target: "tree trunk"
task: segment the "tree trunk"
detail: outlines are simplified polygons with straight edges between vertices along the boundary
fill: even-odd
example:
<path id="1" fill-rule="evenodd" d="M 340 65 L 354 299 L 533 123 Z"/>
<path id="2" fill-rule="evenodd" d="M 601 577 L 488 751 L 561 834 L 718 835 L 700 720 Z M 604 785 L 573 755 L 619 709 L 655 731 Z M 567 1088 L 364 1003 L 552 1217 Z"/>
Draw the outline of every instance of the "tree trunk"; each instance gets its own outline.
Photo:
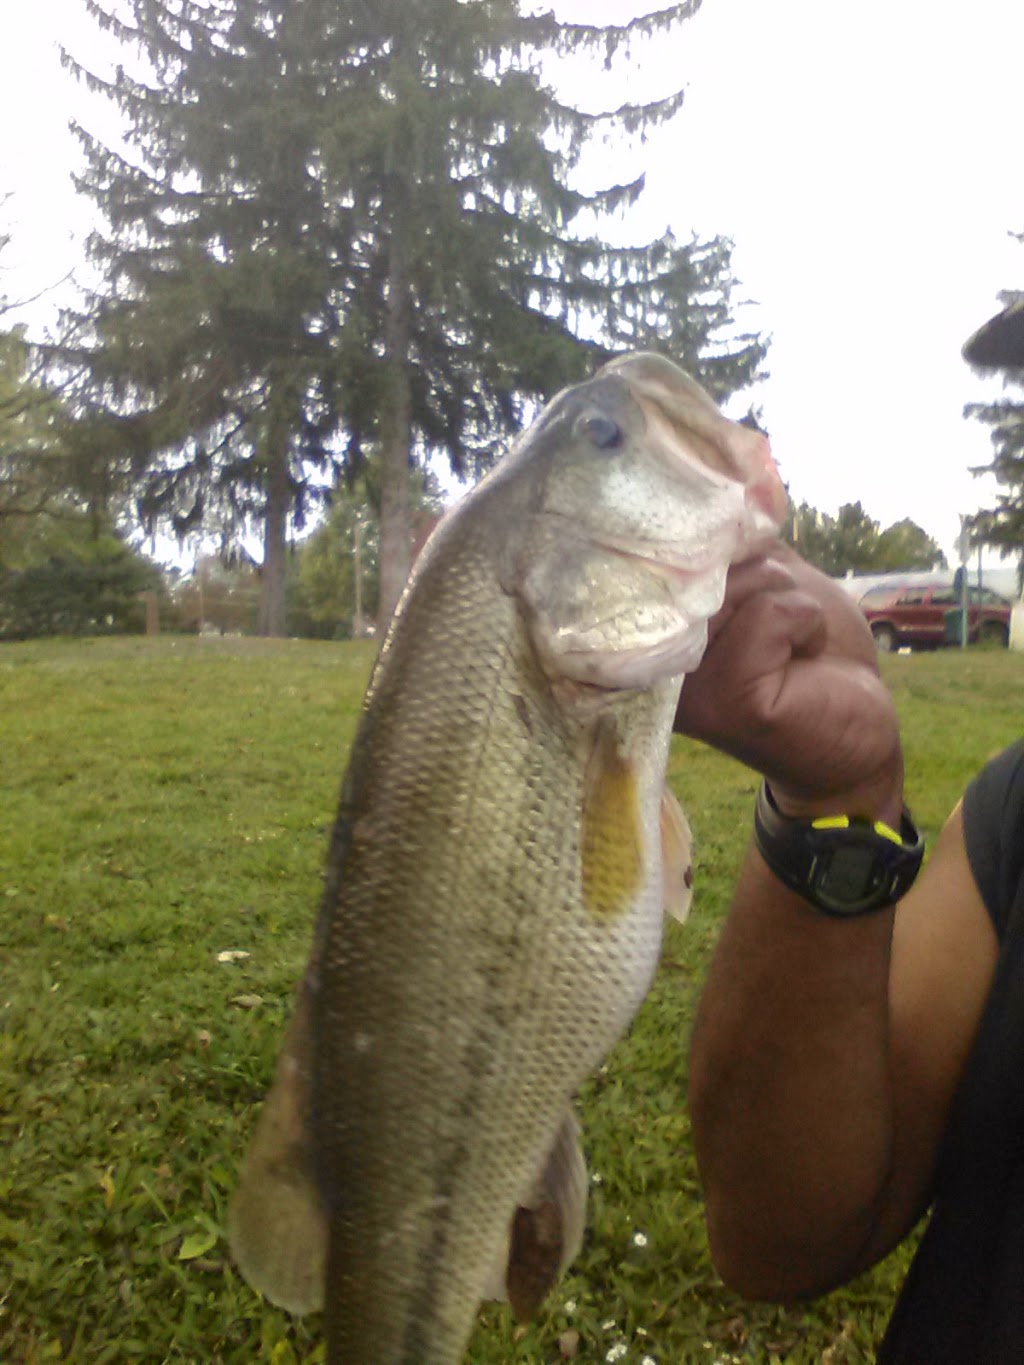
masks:
<path id="1" fill-rule="evenodd" d="M 288 482 L 288 438 L 286 425 L 272 416 L 268 425 L 266 454 L 267 462 L 267 492 L 264 525 L 263 560 L 258 625 L 258 634 L 268 637 L 284 637 L 286 633 L 287 524 L 290 500 Z"/>
<path id="2" fill-rule="evenodd" d="M 409 483 L 409 455 L 411 432 L 408 378 L 403 369 L 394 375 L 389 387 L 388 408 L 382 425 L 381 476 L 380 561 L 378 628 L 384 630 L 392 616 L 408 576 L 411 561 L 410 548 L 411 541 Z"/>
<path id="3" fill-rule="evenodd" d="M 408 576 L 411 560 L 410 478 L 409 466 L 412 435 L 411 396 L 408 368 L 410 337 L 410 309 L 406 260 L 402 237 L 405 225 L 401 205 L 404 197 L 399 193 L 392 238 L 388 283 L 386 342 L 388 375 L 380 427 L 381 445 L 380 584 L 378 629 L 383 631 L 390 620 Z"/>

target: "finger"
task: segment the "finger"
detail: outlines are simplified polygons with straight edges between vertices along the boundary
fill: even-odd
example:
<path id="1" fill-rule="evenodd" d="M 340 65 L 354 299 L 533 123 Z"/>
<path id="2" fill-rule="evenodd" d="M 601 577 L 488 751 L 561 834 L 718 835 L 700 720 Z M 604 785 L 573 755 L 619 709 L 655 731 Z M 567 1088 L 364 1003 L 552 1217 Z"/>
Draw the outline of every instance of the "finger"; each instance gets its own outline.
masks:
<path id="1" fill-rule="evenodd" d="M 747 565 L 737 567 L 746 570 L 742 576 L 737 571 L 735 606 L 739 605 L 751 591 L 756 591 L 759 574 L 763 576 L 767 591 L 775 581 L 781 585 L 787 575 L 790 584 L 818 601 L 822 609 L 827 627 L 827 650 L 849 658 L 854 658 L 877 669 L 877 650 L 863 614 L 853 596 L 839 583 L 805 561 L 790 547 L 780 543 L 771 548 L 771 566 L 760 567 L 765 561 L 750 560 Z M 727 588 L 727 603 L 731 599 Z"/>
<path id="2" fill-rule="evenodd" d="M 795 580 L 791 571 L 775 557 L 759 556 L 732 566 L 727 577 L 725 596 L 722 607 L 709 624 L 709 638 L 713 638 L 746 602 L 761 593 L 784 591 L 795 586 Z"/>
<path id="3" fill-rule="evenodd" d="M 827 621 L 821 604 L 815 597 L 799 588 L 793 587 L 785 590 L 752 595 L 739 606 L 725 624 L 715 647 L 724 651 L 723 645 L 726 637 L 730 648 L 749 662 L 744 671 L 759 677 L 783 667 L 794 656 L 808 658 L 823 651 L 828 638 Z"/>
<path id="4" fill-rule="evenodd" d="M 722 626 L 708 647 L 699 669 L 684 682 L 676 724 L 687 732 L 730 749 L 745 731 L 762 729 L 766 702 L 776 691 L 794 657 L 810 658 L 822 650 L 828 634 L 820 604 L 811 596 L 794 588 L 780 593 L 758 593 L 748 598 Z"/>

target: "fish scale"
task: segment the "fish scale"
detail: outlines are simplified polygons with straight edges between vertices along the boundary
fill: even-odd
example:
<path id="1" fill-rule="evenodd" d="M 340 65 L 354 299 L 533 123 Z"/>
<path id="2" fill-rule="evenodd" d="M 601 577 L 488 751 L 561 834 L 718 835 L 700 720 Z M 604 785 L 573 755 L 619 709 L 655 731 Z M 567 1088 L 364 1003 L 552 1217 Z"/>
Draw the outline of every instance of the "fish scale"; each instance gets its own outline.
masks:
<path id="1" fill-rule="evenodd" d="M 518 1315 L 530 1314 L 581 1242 L 586 1181 L 571 1104 L 575 1090 L 625 1030 L 642 1000 L 657 962 L 663 905 L 686 870 L 685 820 L 665 819 L 664 772 L 682 674 L 700 659 L 708 617 L 720 604 L 727 564 L 772 530 L 782 492 L 762 438 L 726 422 L 693 382 L 660 357 L 635 355 L 556 398 L 518 446 L 437 530 L 417 565 L 381 650 L 342 789 L 310 964 L 229 1217 L 233 1251 L 244 1274 L 270 1297 L 297 1312 L 324 1305 L 329 1361 L 349 1365 L 458 1365 L 483 1297 L 506 1291 Z"/>

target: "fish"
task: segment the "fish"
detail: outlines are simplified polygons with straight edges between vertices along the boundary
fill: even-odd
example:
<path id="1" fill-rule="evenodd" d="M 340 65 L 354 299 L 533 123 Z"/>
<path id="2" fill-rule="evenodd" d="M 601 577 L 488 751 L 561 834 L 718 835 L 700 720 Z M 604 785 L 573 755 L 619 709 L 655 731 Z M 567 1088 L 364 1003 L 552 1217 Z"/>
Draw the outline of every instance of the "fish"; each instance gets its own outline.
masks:
<path id="1" fill-rule="evenodd" d="M 229 1211 L 229 1235 L 236 1266 L 267 1298 L 298 1314 L 323 1309 L 328 1361 L 355 1365 L 459 1365 L 484 1299 L 507 1298 L 518 1320 L 532 1316 L 582 1245 L 587 1183 L 573 1096 L 631 1024 L 657 967 L 665 909 L 684 917 L 690 893 L 690 828 L 664 782 L 672 725 L 684 676 L 699 665 L 730 565 L 775 537 L 787 500 L 764 434 L 727 420 L 702 387 L 663 355 L 631 352 L 556 396 L 483 481 L 443 517 L 417 561 L 376 660 L 340 795 L 311 952 L 275 1072 Z"/>

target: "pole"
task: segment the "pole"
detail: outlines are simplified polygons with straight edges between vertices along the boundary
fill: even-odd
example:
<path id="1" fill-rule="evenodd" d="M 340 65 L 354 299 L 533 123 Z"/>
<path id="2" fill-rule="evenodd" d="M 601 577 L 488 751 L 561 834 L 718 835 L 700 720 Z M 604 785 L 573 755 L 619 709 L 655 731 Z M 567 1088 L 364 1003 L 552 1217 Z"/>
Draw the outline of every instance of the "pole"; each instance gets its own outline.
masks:
<path id="1" fill-rule="evenodd" d="M 961 530 L 958 545 L 960 567 L 958 576 L 960 587 L 960 644 L 962 649 L 967 648 L 969 629 L 968 620 L 969 589 L 967 564 L 970 548 L 970 537 L 966 516 L 960 514 Z"/>
<path id="2" fill-rule="evenodd" d="M 968 643 L 969 627 L 968 617 L 969 605 L 969 590 L 968 573 L 965 565 L 962 573 L 960 593 L 961 648 L 966 649 Z"/>

